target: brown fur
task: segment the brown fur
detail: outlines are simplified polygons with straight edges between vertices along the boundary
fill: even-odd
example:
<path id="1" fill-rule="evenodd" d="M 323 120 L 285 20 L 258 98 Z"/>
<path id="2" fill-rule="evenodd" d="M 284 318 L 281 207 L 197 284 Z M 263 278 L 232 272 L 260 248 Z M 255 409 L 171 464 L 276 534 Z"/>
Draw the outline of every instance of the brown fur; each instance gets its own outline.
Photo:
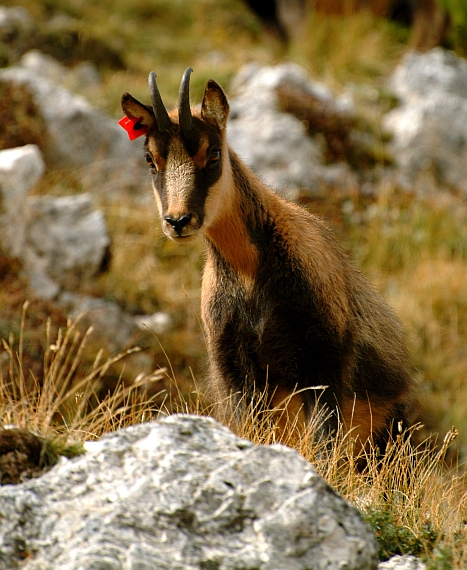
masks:
<path id="1" fill-rule="evenodd" d="M 292 445 L 300 440 L 300 438 L 307 426 L 307 418 L 304 409 L 303 401 L 300 394 L 290 394 L 289 391 L 279 389 L 273 395 L 271 399 L 271 405 L 273 409 L 277 410 L 274 415 L 274 420 L 276 427 L 277 438 L 288 445 Z"/>
<path id="2" fill-rule="evenodd" d="M 357 400 L 355 397 L 344 400 L 341 411 L 343 424 L 347 430 L 352 430 L 352 434 L 363 444 L 368 440 L 372 440 L 375 433 L 380 433 L 387 425 L 388 417 L 391 412 L 391 403 L 380 402 L 373 406 L 371 401 Z"/>
<path id="3" fill-rule="evenodd" d="M 209 235 L 213 243 L 222 244 L 223 250 L 223 254 L 225 258 L 247 282 L 250 282 L 254 277 L 258 262 L 257 257 L 257 252 L 249 241 L 246 229 L 241 222 L 239 212 L 232 212 L 225 216 L 222 222 L 214 224 L 209 230 Z"/>
<path id="4" fill-rule="evenodd" d="M 278 433 L 288 440 L 294 435 L 287 431 L 287 425 L 296 424 L 294 429 L 302 429 L 310 419 L 317 403 L 335 411 L 329 419 L 329 431 L 336 431 L 338 416 L 364 443 L 368 438 L 384 448 L 391 424 L 407 420 L 411 389 L 411 368 L 401 326 L 389 306 L 348 260 L 325 222 L 302 208 L 281 198 L 261 182 L 228 146 L 225 130 L 229 107 L 222 89 L 212 80 L 207 83 L 201 109 L 193 112 L 193 129 L 180 128 L 175 112 L 170 114 L 172 127 L 160 133 L 152 111 L 126 94 L 122 97 L 122 107 L 127 115 L 140 117 L 150 130 L 146 141 L 156 197 L 166 235 L 179 243 L 203 234 L 207 248 L 201 295 L 201 315 L 206 335 L 210 369 L 208 384 L 209 392 L 218 404 L 218 417 L 225 420 L 240 413 L 254 393 L 266 394 L 267 405 L 280 408 L 276 415 Z"/>

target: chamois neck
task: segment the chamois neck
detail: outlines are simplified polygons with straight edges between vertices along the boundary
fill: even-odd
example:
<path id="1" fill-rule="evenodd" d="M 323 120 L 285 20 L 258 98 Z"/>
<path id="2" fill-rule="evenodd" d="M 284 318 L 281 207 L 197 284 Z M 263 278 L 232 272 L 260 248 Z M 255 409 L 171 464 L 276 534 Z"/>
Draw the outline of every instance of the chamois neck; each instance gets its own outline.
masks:
<path id="1" fill-rule="evenodd" d="M 216 253 L 222 257 L 236 272 L 247 278 L 252 278 L 256 274 L 259 258 L 259 251 L 251 239 L 251 229 L 249 225 L 254 217 L 252 213 L 256 203 L 262 200 L 261 192 L 262 184 L 256 177 L 238 158 L 230 148 L 223 167 L 222 188 L 223 204 L 218 213 L 215 220 L 208 228 L 205 235 L 207 240 L 214 246 Z"/>

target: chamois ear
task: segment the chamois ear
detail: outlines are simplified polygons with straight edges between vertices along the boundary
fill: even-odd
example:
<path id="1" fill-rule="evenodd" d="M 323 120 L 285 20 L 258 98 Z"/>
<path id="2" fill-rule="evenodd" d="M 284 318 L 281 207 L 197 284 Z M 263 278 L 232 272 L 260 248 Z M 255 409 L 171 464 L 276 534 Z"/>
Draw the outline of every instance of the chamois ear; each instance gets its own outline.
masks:
<path id="1" fill-rule="evenodd" d="M 126 116 L 131 119 L 141 118 L 141 124 L 148 127 L 150 129 L 156 125 L 155 117 L 152 108 L 141 103 L 128 93 L 123 93 L 121 100 L 122 109 Z"/>
<path id="2" fill-rule="evenodd" d="M 217 127 L 222 130 L 225 129 L 229 112 L 229 105 L 224 92 L 217 82 L 213 80 L 208 80 L 205 90 L 201 110 L 201 116 L 207 123 Z"/>

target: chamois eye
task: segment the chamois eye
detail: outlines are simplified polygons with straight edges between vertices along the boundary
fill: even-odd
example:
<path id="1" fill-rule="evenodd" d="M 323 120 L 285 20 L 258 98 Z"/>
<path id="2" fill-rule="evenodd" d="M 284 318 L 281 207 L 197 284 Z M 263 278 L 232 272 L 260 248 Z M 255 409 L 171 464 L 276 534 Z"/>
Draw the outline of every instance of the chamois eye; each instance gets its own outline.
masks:
<path id="1" fill-rule="evenodd" d="M 151 169 L 155 169 L 156 167 L 156 166 L 153 159 L 151 154 L 148 152 L 146 153 L 145 154 L 145 159 Z"/>
<path id="2" fill-rule="evenodd" d="M 214 163 L 218 162 L 221 156 L 221 153 L 219 149 L 213 149 L 209 154 L 208 159 L 208 163 L 214 164 Z"/>

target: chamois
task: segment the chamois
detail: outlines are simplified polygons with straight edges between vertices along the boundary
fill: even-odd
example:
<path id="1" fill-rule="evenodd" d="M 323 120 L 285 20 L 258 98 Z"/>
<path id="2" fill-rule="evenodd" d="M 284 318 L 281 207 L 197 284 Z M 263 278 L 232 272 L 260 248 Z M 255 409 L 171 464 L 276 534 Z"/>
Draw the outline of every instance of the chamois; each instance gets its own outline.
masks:
<path id="1" fill-rule="evenodd" d="M 227 401 L 239 406 L 256 391 L 268 393 L 268 405 L 276 406 L 287 399 L 290 410 L 302 422 L 308 422 L 317 402 L 331 410 L 328 429 L 334 432 L 340 416 L 346 426 L 352 426 L 363 442 L 369 439 L 384 447 L 392 426 L 406 421 L 412 385 L 410 364 L 403 331 L 397 318 L 386 302 L 352 264 L 337 242 L 330 228 L 319 218 L 300 206 L 285 200 L 260 181 L 228 145 L 226 133 L 229 105 L 223 90 L 214 80 L 208 80 L 200 108 L 190 108 L 189 84 L 192 68 L 187 68 L 181 81 L 178 110 L 167 112 L 160 95 L 153 71 L 149 76 L 151 106 L 144 105 L 127 93 L 122 96 L 122 107 L 128 121 L 145 133 L 145 157 L 150 169 L 155 198 L 161 217 L 163 232 L 177 243 L 188 242 L 203 234 L 207 252 L 202 280 L 201 315 L 206 335 L 209 365 L 208 389 L 224 415 L 232 411 Z"/>

